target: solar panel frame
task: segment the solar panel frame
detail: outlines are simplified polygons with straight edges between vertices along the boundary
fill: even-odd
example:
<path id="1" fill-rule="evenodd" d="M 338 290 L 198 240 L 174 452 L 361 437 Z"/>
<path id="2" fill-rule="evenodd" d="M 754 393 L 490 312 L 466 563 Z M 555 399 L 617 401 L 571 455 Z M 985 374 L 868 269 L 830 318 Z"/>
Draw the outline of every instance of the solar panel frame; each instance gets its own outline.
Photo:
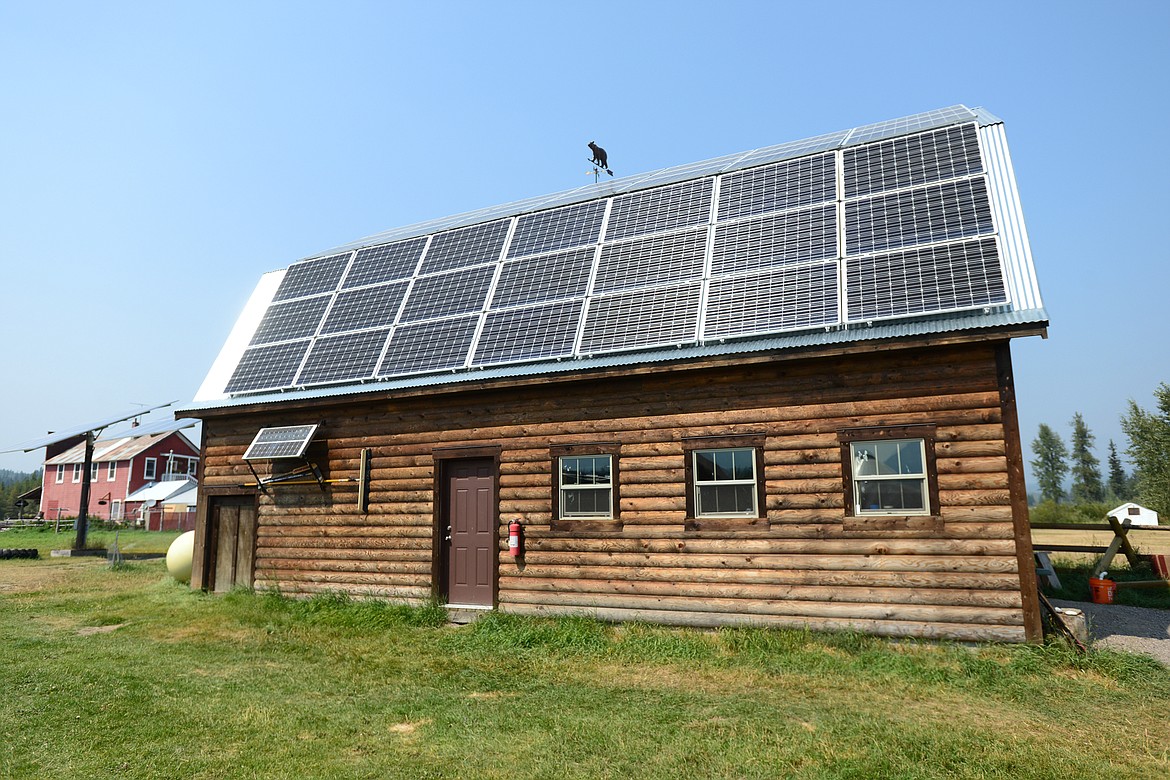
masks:
<path id="1" fill-rule="evenodd" d="M 571 356 L 584 306 L 584 298 L 488 312 L 471 363 L 476 366 L 483 366 Z"/>
<path id="2" fill-rule="evenodd" d="M 337 287 L 349 264 L 352 253 L 347 252 L 295 263 L 289 267 L 275 293 L 272 301 L 277 302 L 334 291 Z"/>
<path id="3" fill-rule="evenodd" d="M 603 244 L 593 285 L 594 294 L 615 292 L 643 287 L 649 287 L 701 278 L 703 274 L 709 225 L 696 228 L 642 237 L 620 242 Z"/>
<path id="4" fill-rule="evenodd" d="M 410 281 L 399 281 L 380 285 L 340 291 L 337 295 L 319 331 L 320 335 L 331 335 L 353 330 L 376 328 L 394 324 L 407 294 Z"/>
<path id="5" fill-rule="evenodd" d="M 825 153 L 728 173 L 721 177 L 719 198 L 718 219 L 724 221 L 791 209 L 832 201 L 836 199 L 836 154 Z"/>
<path id="6" fill-rule="evenodd" d="M 590 298 L 579 345 L 575 351 L 578 355 L 589 355 L 599 352 L 620 352 L 654 347 L 692 343 L 698 340 L 700 281 L 656 288 L 645 288 Z"/>
<path id="7" fill-rule="evenodd" d="M 985 178 L 977 177 L 948 181 L 908 190 L 901 190 L 845 203 L 845 234 L 847 255 L 863 254 L 993 233 L 995 228 L 990 199 Z"/>
<path id="8" fill-rule="evenodd" d="M 301 458 L 312 440 L 319 426 L 312 424 L 261 428 L 243 455 L 243 460 L 269 460 Z"/>
<path id="9" fill-rule="evenodd" d="M 298 374 L 297 384 L 302 386 L 372 378 L 378 366 L 390 332 L 388 327 L 379 329 L 324 336 L 315 339 Z"/>
<path id="10" fill-rule="evenodd" d="M 599 241 L 601 224 L 606 206 L 605 201 L 601 199 L 519 216 L 506 253 L 509 259 L 595 244 Z"/>
<path id="11" fill-rule="evenodd" d="M 495 261 L 499 259 L 512 224 L 512 219 L 508 218 L 468 226 L 433 234 L 419 268 L 418 274 L 433 274 Z"/>
<path id="12" fill-rule="evenodd" d="M 614 197 L 605 236 L 605 241 L 615 241 L 708 223 L 712 206 L 713 178 L 706 177 Z"/>
<path id="13" fill-rule="evenodd" d="M 332 300 L 330 293 L 311 297 L 275 302 L 269 306 L 248 345 L 253 346 L 310 337 L 315 334 Z"/>
<path id="14" fill-rule="evenodd" d="M 594 263 L 595 247 L 586 247 L 545 255 L 531 256 L 502 263 L 501 273 L 491 300 L 491 308 L 495 309 L 584 296 L 587 291 L 590 273 Z"/>
<path id="15" fill-rule="evenodd" d="M 346 289 L 367 285 L 384 283 L 400 279 L 408 279 L 413 276 L 429 241 L 429 236 L 422 236 L 397 242 L 364 248 L 357 252 L 342 287 Z"/>
<path id="16" fill-rule="evenodd" d="M 717 276 L 790 264 L 837 257 L 837 206 L 832 204 L 767 215 L 730 223 L 721 223 L 716 226 L 710 274 Z"/>
<path id="17" fill-rule="evenodd" d="M 496 263 L 488 265 L 459 269 L 440 274 L 415 278 L 399 316 L 399 322 L 404 323 L 441 318 L 482 310 L 496 270 Z"/>
<path id="18" fill-rule="evenodd" d="M 252 392 L 264 390 L 274 390 L 293 386 L 298 369 L 311 344 L 311 339 L 303 339 L 298 341 L 251 347 L 245 350 L 225 387 L 225 392 L 232 393 Z"/>
<path id="19" fill-rule="evenodd" d="M 944 180 L 977 174 L 984 171 L 976 124 L 968 123 L 848 148 L 842 152 L 844 194 L 846 198 L 855 198 L 890 190 L 919 186 Z"/>
<path id="20" fill-rule="evenodd" d="M 845 267 L 847 312 L 848 321 L 853 322 L 960 311 L 1010 303 L 995 237 L 984 238 L 927 246 L 909 247 L 892 252 L 867 255 L 847 259 Z M 884 281 L 898 276 L 905 281 L 896 290 Z"/>
<path id="21" fill-rule="evenodd" d="M 382 377 L 455 370 L 465 367 L 470 349 L 482 315 L 478 313 L 472 315 L 400 325 L 395 327 L 376 372 L 376 377 Z"/>
<path id="22" fill-rule="evenodd" d="M 704 314 L 703 339 L 743 338 L 752 336 L 836 325 L 841 321 L 839 309 L 839 262 L 835 259 L 828 262 L 811 263 L 719 278 L 711 280 Z"/>

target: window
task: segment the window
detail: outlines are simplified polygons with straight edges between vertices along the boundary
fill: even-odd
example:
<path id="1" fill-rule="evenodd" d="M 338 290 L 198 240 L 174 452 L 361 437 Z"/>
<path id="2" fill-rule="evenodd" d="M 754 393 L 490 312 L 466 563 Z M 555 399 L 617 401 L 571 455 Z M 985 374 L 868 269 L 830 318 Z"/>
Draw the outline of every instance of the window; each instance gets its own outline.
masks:
<path id="1" fill-rule="evenodd" d="M 91 471 L 90 478 L 91 482 L 96 482 L 98 479 L 98 473 L 99 465 L 95 462 L 91 462 Z"/>
<path id="2" fill-rule="evenodd" d="M 620 443 L 592 443 L 549 446 L 553 474 L 551 527 L 560 530 L 620 530 L 620 505 L 618 457 L 620 453 Z"/>
<path id="3" fill-rule="evenodd" d="M 194 458 L 190 458 L 188 462 L 187 474 L 191 476 L 197 476 L 198 459 Z"/>
<path id="4" fill-rule="evenodd" d="M 766 519 L 762 457 L 765 435 L 750 434 L 720 437 L 700 437 L 684 440 L 687 492 L 687 521 L 685 527 L 689 530 L 732 530 L 758 524 Z"/>
<path id="5" fill-rule="evenodd" d="M 56 466 L 56 475 L 55 480 L 56 484 L 60 484 L 64 482 L 65 466 L 61 464 Z"/>
<path id="6" fill-rule="evenodd" d="M 79 483 L 81 480 L 83 465 L 84 464 L 78 463 L 73 464 L 72 483 Z"/>
<path id="7" fill-rule="evenodd" d="M 755 450 L 750 448 L 696 450 L 692 452 L 693 461 L 695 514 L 696 518 L 711 517 L 757 517 Z"/>
<path id="8" fill-rule="evenodd" d="M 613 517 L 612 498 L 612 455 L 587 455 L 583 456 L 563 456 L 559 458 L 559 515 L 561 519 L 578 518 L 600 518 L 609 519 Z"/>
<path id="9" fill-rule="evenodd" d="M 144 459 L 144 479 L 150 481 L 156 479 L 157 459 L 149 457 Z"/>
<path id="10" fill-rule="evenodd" d="M 116 466 L 116 462 L 110 461 L 107 468 L 107 481 L 116 481 L 116 474 L 117 470 Z"/>
<path id="11" fill-rule="evenodd" d="M 847 515 L 854 517 L 873 515 L 898 516 L 925 516 L 937 511 L 938 499 L 934 452 L 934 426 L 906 426 L 899 427 L 864 429 L 842 432 L 839 436 L 842 444 L 843 470 L 847 487 Z"/>

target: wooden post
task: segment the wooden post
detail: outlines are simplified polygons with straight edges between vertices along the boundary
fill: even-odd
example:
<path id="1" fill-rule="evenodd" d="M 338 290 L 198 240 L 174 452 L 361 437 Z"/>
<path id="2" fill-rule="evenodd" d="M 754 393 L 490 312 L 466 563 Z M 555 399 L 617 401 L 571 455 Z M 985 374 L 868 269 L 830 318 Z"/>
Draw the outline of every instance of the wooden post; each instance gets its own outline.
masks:
<path id="1" fill-rule="evenodd" d="M 93 456 L 95 435 L 93 431 L 88 431 L 85 436 L 85 450 L 78 515 L 76 523 L 76 532 L 73 550 L 84 550 L 86 545 L 88 505 L 91 485 L 92 460 Z"/>

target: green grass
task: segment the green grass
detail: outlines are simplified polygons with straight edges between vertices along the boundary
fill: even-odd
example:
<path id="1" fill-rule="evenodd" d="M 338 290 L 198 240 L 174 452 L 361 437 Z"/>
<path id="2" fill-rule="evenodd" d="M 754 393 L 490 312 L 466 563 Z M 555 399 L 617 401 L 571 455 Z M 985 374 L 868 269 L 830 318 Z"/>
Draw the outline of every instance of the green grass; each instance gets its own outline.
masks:
<path id="1" fill-rule="evenodd" d="M 1091 602 L 1089 580 L 1095 564 L 1058 556 L 1054 560 L 1053 567 L 1063 586 L 1059 589 L 1046 589 L 1047 594 L 1055 598 Z M 1162 609 L 1170 609 L 1170 588 L 1165 587 L 1148 589 L 1119 587 L 1115 592 L 1114 603 L 1123 605 Z M 1131 569 L 1125 558 L 1119 554 L 1108 574 L 1119 583 L 1137 581 L 1150 581 L 1160 579 L 1148 563 L 1144 562 Z"/>
<path id="2" fill-rule="evenodd" d="M 40 528 L 10 529 L 0 531 L 0 547 L 17 549 L 36 548 L 42 558 L 48 557 L 53 549 L 72 549 L 76 534 L 71 528 L 54 534 L 53 525 L 49 524 Z M 118 545 L 123 553 L 165 553 L 180 532 L 163 532 L 134 529 L 122 529 L 117 532 Z M 115 542 L 115 531 L 95 525 L 87 528 L 86 548 L 106 550 Z"/>
<path id="3" fill-rule="evenodd" d="M 1170 671 L 1143 657 L 1101 650 L 1080 657 L 1063 645 L 978 647 L 886 641 L 860 635 L 745 629 L 706 632 L 641 625 L 612 626 L 585 619 L 538 620 L 492 613 L 471 626 L 449 627 L 439 606 L 411 607 L 332 596 L 303 601 L 241 591 L 219 597 L 192 592 L 165 577 L 161 562 L 133 563 L 115 572 L 99 560 L 0 562 L 0 724 L 0 777 L 244 778 L 983 778 L 1164 777 L 1170 770 Z"/>

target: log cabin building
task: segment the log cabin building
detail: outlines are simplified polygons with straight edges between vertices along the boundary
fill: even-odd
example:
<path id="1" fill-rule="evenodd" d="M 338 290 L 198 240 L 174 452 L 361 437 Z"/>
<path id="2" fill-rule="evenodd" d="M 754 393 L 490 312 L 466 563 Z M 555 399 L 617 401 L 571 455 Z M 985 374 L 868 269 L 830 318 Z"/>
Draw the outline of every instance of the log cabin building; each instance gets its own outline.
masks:
<path id="1" fill-rule="evenodd" d="M 318 254 L 263 276 L 195 399 L 181 413 L 204 422 L 193 587 L 220 591 L 237 586 L 410 600 L 443 599 L 453 607 L 703 626 L 745 624 L 857 630 L 880 635 L 1018 642 L 1041 637 L 1009 342 L 1046 333 L 1046 324 L 1001 121 L 985 110 L 958 106 L 398 229 Z M 523 526 L 517 556 L 508 548 L 511 521 Z"/>

